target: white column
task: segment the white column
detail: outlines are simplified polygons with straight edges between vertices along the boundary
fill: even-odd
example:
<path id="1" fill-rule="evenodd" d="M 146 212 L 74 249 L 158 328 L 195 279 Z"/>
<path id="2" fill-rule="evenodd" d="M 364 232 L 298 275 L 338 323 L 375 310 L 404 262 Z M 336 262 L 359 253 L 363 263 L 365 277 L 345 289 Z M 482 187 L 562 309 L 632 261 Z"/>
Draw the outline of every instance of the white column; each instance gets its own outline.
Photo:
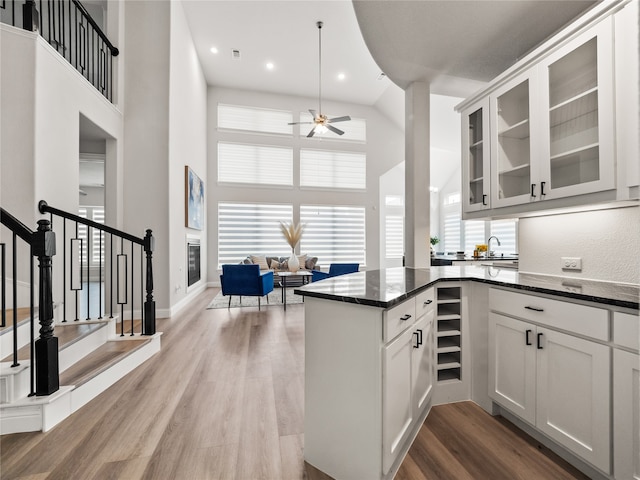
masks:
<path id="1" fill-rule="evenodd" d="M 430 194 L 429 190 L 430 180 L 430 88 L 428 84 L 421 82 L 414 82 L 405 91 L 405 225 L 405 265 L 409 267 L 424 268 L 430 266 Z"/>

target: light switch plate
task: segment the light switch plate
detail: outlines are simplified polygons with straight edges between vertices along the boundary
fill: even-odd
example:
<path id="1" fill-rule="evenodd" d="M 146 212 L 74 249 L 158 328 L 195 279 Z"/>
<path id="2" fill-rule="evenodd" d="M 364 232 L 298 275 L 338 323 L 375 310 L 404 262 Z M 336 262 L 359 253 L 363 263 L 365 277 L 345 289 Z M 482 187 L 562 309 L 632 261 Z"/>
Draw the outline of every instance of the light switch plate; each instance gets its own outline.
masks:
<path id="1" fill-rule="evenodd" d="M 582 259 L 579 257 L 561 257 L 562 265 L 562 270 L 567 270 L 582 271 Z"/>

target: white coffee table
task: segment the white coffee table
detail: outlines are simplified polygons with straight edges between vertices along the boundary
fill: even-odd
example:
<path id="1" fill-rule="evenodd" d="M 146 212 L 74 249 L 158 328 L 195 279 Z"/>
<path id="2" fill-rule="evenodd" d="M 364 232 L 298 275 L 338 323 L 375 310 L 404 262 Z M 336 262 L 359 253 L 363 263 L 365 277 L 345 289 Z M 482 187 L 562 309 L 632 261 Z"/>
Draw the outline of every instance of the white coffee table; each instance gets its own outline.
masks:
<path id="1" fill-rule="evenodd" d="M 292 277 L 302 277 L 302 285 L 308 284 L 313 274 L 309 271 L 304 270 L 300 270 L 296 272 L 276 272 L 275 276 L 279 277 L 280 279 L 282 294 L 282 302 L 286 312 L 286 288 L 287 278 Z"/>

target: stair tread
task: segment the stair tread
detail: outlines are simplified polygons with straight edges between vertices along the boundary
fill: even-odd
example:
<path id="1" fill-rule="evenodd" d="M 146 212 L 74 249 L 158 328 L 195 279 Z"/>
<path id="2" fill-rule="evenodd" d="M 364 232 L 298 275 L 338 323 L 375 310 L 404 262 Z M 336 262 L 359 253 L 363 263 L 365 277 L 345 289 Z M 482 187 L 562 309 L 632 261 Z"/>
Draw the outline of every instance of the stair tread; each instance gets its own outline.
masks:
<path id="1" fill-rule="evenodd" d="M 59 350 L 64 349 L 68 345 L 73 343 L 79 339 L 101 328 L 105 328 L 108 322 L 104 321 L 105 322 L 93 323 L 68 323 L 55 325 L 54 330 L 54 334 L 58 339 Z M 23 361 L 30 359 L 30 345 L 28 344 L 18 350 L 18 359 Z M 12 361 L 12 355 L 10 355 L 1 360 L 4 361 Z"/>
<path id="2" fill-rule="evenodd" d="M 120 360 L 150 341 L 150 337 L 143 338 L 139 337 L 134 339 L 116 340 L 109 341 L 92 352 L 83 358 L 82 361 L 75 364 L 60 374 L 60 385 L 73 385 L 77 386 L 81 385 L 116 363 Z"/>
<path id="3" fill-rule="evenodd" d="M 4 327 L 0 326 L 0 335 L 10 332 L 13 325 L 13 309 L 6 309 L 6 324 Z M 16 319 L 18 324 L 25 320 L 30 318 L 30 307 L 24 307 L 16 309 Z M 35 316 L 37 317 L 37 310 L 36 308 Z"/>

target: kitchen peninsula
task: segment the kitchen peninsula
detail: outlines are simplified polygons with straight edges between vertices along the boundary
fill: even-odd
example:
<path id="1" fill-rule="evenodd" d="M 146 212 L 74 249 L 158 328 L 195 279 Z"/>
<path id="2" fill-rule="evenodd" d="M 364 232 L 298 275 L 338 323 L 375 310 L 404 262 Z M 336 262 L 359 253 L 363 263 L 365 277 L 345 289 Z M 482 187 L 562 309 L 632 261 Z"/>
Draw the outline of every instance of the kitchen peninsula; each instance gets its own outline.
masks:
<path id="1" fill-rule="evenodd" d="M 522 318 L 542 326 L 559 322 L 558 328 L 594 341 L 599 348 L 615 348 L 614 339 L 609 337 L 609 322 L 619 314 L 631 329 L 637 329 L 639 286 L 634 286 L 521 273 L 512 269 L 463 265 L 425 269 L 399 268 L 361 272 L 333 278 L 296 289 L 296 293 L 305 296 L 305 460 L 336 479 L 393 478 L 432 404 L 472 399 L 490 413 L 495 405 L 506 406 L 492 391 L 493 380 L 491 328 L 492 309 L 504 309 L 513 304 L 522 307 Z M 540 427 L 551 440 L 575 453 L 577 466 L 592 475 L 607 473 L 612 436 L 600 429 L 598 439 L 583 438 L 584 428 L 565 423 L 562 428 L 591 448 L 592 441 L 606 444 L 592 448 L 598 455 L 593 458 Z M 574 373 L 577 391 L 584 392 L 593 381 L 588 375 L 582 377 Z M 565 323 L 565 318 L 576 320 L 592 317 L 594 325 Z M 609 363 L 606 368 L 608 391 L 611 385 Z M 561 413 L 574 407 L 569 401 Z M 588 415 L 579 422 L 584 425 L 589 419 Z"/>

